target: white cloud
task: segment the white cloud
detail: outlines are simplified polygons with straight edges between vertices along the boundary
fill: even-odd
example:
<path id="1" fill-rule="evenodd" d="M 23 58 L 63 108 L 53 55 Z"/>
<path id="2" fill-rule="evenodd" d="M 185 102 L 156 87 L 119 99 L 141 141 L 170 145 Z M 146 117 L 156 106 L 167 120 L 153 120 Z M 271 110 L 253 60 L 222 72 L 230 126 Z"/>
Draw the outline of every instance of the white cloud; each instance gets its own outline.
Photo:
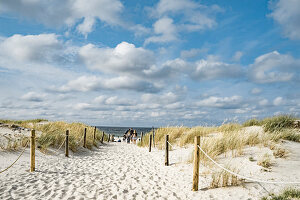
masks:
<path id="1" fill-rule="evenodd" d="M 53 34 L 28 35 L 25 36 L 17 34 L 5 39 L 1 42 L 0 40 L 0 56 L 6 59 L 10 59 L 21 63 L 25 62 L 32 61 L 46 62 L 55 59 L 56 55 L 57 57 L 63 44 L 58 40 L 57 35 Z"/>
<path id="2" fill-rule="evenodd" d="M 277 97 L 273 100 L 273 104 L 276 106 L 279 106 L 284 104 L 284 99 L 281 97 Z"/>
<path id="3" fill-rule="evenodd" d="M 165 16 L 167 15 L 172 16 L 176 15 L 183 16 L 181 21 L 185 22 L 181 24 L 182 29 L 184 29 L 188 31 L 195 31 L 202 30 L 208 28 L 212 28 L 216 23 L 214 19 L 213 20 L 213 15 L 214 13 L 222 11 L 222 10 L 219 6 L 215 5 L 210 6 L 206 6 L 194 1 L 190 0 L 160 0 L 155 9 L 152 13 L 152 15 Z"/>
<path id="4" fill-rule="evenodd" d="M 208 80 L 220 78 L 232 78 L 240 76 L 242 74 L 241 67 L 238 65 L 225 63 L 218 61 L 214 59 L 209 58 L 206 60 L 200 60 L 195 63 L 195 70 L 191 73 L 191 77 L 194 79 L 199 80 Z"/>
<path id="5" fill-rule="evenodd" d="M 276 51 L 273 51 L 273 52 L 262 55 L 256 58 L 254 64 L 250 65 L 250 68 L 249 75 L 252 80 L 259 83 L 285 82 L 287 82 L 293 80 L 298 70 L 299 73 L 300 65 L 300 60 L 296 59 L 295 60 L 292 56 L 288 55 L 281 54 Z"/>
<path id="6" fill-rule="evenodd" d="M 40 0 L 33 0 L 29 1 L 19 0 L 12 1 L 8 0 L 4 0 L 0 2 L 0 12 L 7 13 L 13 13 L 21 17 L 23 17 L 37 21 L 47 26 L 55 27 L 58 26 L 66 26 L 71 27 L 83 19 L 83 22 L 76 29 L 83 34 L 86 34 L 92 31 L 92 28 L 96 21 L 98 19 L 110 25 L 119 25 L 124 26 L 125 24 L 122 20 L 120 16 L 123 10 L 123 4 L 118 0 L 90 0 L 88 3 L 84 0 L 67 0 L 63 1 L 59 0 L 46 1 Z"/>
<path id="7" fill-rule="evenodd" d="M 112 90 L 131 90 L 139 92 L 145 92 L 154 93 L 159 91 L 161 89 L 156 86 L 148 82 L 127 77 L 105 78 L 93 76 L 81 76 L 74 80 L 69 81 L 67 84 L 62 86 L 58 88 L 54 87 L 51 88 L 51 90 L 59 92 L 68 92 L 75 91 L 86 92 L 91 91 Z"/>
<path id="8" fill-rule="evenodd" d="M 31 92 L 29 92 L 25 94 L 20 98 L 23 100 L 37 102 L 41 102 L 45 100 L 46 95 L 41 93 Z"/>
<path id="9" fill-rule="evenodd" d="M 214 18 L 215 13 L 222 11 L 220 7 L 216 5 L 208 6 L 203 5 L 197 2 L 190 0 L 160 0 L 156 6 L 151 9 L 151 16 L 159 19 L 153 25 L 155 35 L 151 37 L 147 38 L 144 44 L 146 45 L 150 43 L 161 43 L 174 41 L 178 40 L 178 34 L 181 32 L 188 32 L 199 31 L 212 28 L 217 24 Z M 173 18 L 179 23 L 174 24 Z"/>
<path id="10" fill-rule="evenodd" d="M 261 106 L 265 106 L 269 104 L 269 101 L 267 99 L 263 99 L 259 101 L 259 105 Z"/>
<path id="11" fill-rule="evenodd" d="M 114 48 L 99 48 L 91 44 L 86 45 L 81 48 L 79 52 L 79 55 L 85 64 L 89 69 L 97 70 L 108 73 L 112 73 L 125 74 L 123 73 L 132 74 L 142 74 L 144 70 L 149 69 L 153 65 L 155 61 L 153 53 L 151 51 L 141 48 L 136 48 L 135 45 L 124 42 L 119 44 Z"/>
<path id="12" fill-rule="evenodd" d="M 299 10 L 300 6 L 300 1 L 298 0 L 280 0 L 273 6 L 273 11 L 270 15 L 274 20 L 282 26 L 284 34 L 287 37 L 294 40 L 299 40 L 300 38 L 300 14 Z"/>
<path id="13" fill-rule="evenodd" d="M 154 33 L 157 35 L 147 38 L 145 41 L 145 45 L 149 44 L 150 43 L 161 43 L 168 42 L 172 41 L 177 40 L 177 32 L 176 27 L 173 23 L 173 21 L 171 18 L 165 17 L 156 21 L 153 26 L 154 28 Z"/>
<path id="14" fill-rule="evenodd" d="M 206 107 L 223 108 L 228 109 L 232 109 L 241 107 L 243 102 L 242 101 L 242 97 L 240 96 L 235 96 L 237 95 L 230 97 L 218 97 L 212 96 L 208 98 L 201 100 L 197 102 L 196 103 L 197 106 Z"/>

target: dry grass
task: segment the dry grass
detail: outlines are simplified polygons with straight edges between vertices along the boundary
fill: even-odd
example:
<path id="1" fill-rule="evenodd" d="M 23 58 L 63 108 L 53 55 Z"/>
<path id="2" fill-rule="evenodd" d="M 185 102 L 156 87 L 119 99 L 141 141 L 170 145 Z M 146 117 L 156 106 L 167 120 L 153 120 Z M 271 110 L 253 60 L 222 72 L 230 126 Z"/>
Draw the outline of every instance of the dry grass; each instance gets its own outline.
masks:
<path id="1" fill-rule="evenodd" d="M 56 122 L 50 122 L 48 123 L 43 125 L 39 125 L 33 124 L 32 128 L 43 133 L 41 135 L 37 141 L 40 146 L 41 149 L 46 149 L 50 146 L 56 148 L 60 146 L 63 141 L 64 141 L 65 137 L 66 130 L 69 130 L 69 146 L 72 151 L 75 152 L 77 151 L 79 147 L 83 145 L 82 140 L 83 135 L 84 133 L 84 129 L 87 128 L 87 135 L 86 144 L 88 149 L 92 149 L 92 146 L 96 145 L 96 143 L 94 143 L 94 127 L 91 127 L 81 123 L 76 123 Z M 97 129 L 96 132 L 96 140 L 100 140 L 102 136 L 102 132 Z M 107 140 L 107 135 L 105 135 L 105 140 Z"/>
<path id="2" fill-rule="evenodd" d="M 234 175 L 231 174 L 226 171 L 222 170 L 223 171 L 216 171 L 212 173 L 212 179 L 210 184 L 210 188 L 217 188 L 221 187 L 236 186 L 240 185 L 244 182 L 243 181 L 239 179 Z M 239 172 L 235 169 L 230 169 L 230 166 L 226 166 L 226 168 L 231 170 L 232 171 L 236 173 L 238 173 Z"/>
<path id="3" fill-rule="evenodd" d="M 92 149 L 92 147 L 97 145 L 97 141 L 101 140 L 102 134 L 101 130 L 96 129 L 96 141 L 94 141 L 94 127 L 88 126 L 82 123 L 68 123 L 60 121 L 56 122 L 49 122 L 43 119 L 36 119 L 34 120 L 17 121 L 7 120 L 0 120 L 0 123 L 3 123 L 11 125 L 16 125 L 22 127 L 33 129 L 37 131 L 41 131 L 42 133 L 37 139 L 37 147 L 42 151 L 46 151 L 50 147 L 58 148 L 62 143 L 65 139 L 66 130 L 69 130 L 69 147 L 74 153 L 78 150 L 80 146 L 83 146 L 82 137 L 84 133 L 84 128 L 87 128 L 87 137 L 86 144 L 88 149 Z M 5 147 L 1 147 L 7 150 L 20 148 L 18 147 L 22 146 L 20 142 L 14 141 L 8 141 L 8 145 Z M 107 140 L 108 136 L 105 134 L 104 140 Z M 47 122 L 44 124 L 39 122 Z"/>
<path id="4" fill-rule="evenodd" d="M 270 155 L 266 153 L 267 154 L 265 154 L 258 160 L 257 164 L 265 168 L 270 168 L 272 165 L 271 159 Z"/>
<path id="5" fill-rule="evenodd" d="M 22 136 L 22 137 L 16 139 L 8 138 L 7 139 L 7 143 L 5 144 L 0 144 L 0 149 L 4 150 L 5 151 L 15 151 L 20 149 L 21 148 L 26 146 L 27 142 L 28 140 L 29 142 L 29 138 L 27 137 Z"/>

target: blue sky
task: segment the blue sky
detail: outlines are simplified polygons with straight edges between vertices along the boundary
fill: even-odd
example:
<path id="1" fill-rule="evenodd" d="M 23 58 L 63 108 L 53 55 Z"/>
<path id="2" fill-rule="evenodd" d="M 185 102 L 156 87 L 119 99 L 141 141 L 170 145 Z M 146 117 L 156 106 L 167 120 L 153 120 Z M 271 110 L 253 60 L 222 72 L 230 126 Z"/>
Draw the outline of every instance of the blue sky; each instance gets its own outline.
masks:
<path id="1" fill-rule="evenodd" d="M 35 0 L 1 0 L 0 5 L 0 105 L 1 118 L 16 119 L 45 118 L 51 120 L 79 121 L 94 125 L 129 126 L 218 125 L 224 122 L 242 122 L 251 118 L 261 118 L 281 114 L 300 115 L 300 10 L 300 0 L 249 0 L 245 1 L 233 0 L 207 0 L 199 1 L 187 0 L 131 1 L 109 0 L 68 0 L 64 1 L 54 0 L 49 1 Z"/>

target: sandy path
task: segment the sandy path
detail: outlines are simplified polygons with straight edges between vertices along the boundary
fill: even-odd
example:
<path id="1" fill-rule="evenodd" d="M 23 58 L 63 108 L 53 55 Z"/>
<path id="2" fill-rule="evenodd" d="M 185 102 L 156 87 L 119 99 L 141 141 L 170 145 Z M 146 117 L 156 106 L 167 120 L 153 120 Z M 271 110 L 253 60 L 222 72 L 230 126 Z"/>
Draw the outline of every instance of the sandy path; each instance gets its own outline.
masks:
<path id="1" fill-rule="evenodd" d="M 147 148 L 140 148 L 130 144 L 118 143 L 109 143 L 111 144 L 102 146 L 98 149 L 91 152 L 89 151 L 66 158 L 62 155 L 58 156 L 45 156 L 38 152 L 36 160 L 37 166 L 37 171 L 33 173 L 26 171 L 29 166 L 29 151 L 27 150 L 21 160 L 11 169 L 4 173 L 0 174 L 0 199 L 258 199 L 267 193 L 264 189 L 256 184 L 249 184 L 245 187 L 236 187 L 222 188 L 192 192 L 192 164 L 173 164 L 182 159 L 179 155 L 184 155 L 183 149 L 179 150 L 181 152 L 172 151 L 170 154 L 170 160 L 171 166 L 165 168 L 163 151 L 154 149 L 154 152 L 149 153 Z M 16 158 L 17 154 L 5 153 L 0 153 L 0 166 L 6 166 Z M 200 189 L 208 184 L 206 179 L 200 177 Z"/>

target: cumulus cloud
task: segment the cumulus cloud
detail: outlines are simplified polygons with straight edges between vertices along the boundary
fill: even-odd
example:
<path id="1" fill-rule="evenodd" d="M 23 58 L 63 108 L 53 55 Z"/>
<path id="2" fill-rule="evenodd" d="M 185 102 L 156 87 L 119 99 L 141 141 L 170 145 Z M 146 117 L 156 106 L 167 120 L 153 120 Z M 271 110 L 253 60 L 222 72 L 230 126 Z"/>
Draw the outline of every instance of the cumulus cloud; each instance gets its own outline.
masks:
<path id="1" fill-rule="evenodd" d="M 17 34 L 10 37 L 3 39 L 3 41 L 0 41 L 0 56 L 6 59 L 10 59 L 21 63 L 30 61 L 30 62 L 34 61 L 43 62 L 48 62 L 58 57 L 60 50 L 63 47 L 62 42 L 60 42 L 55 34 L 28 35 L 25 36 Z"/>
<path id="2" fill-rule="evenodd" d="M 273 52 L 262 55 L 256 58 L 254 64 L 250 65 L 250 68 L 249 75 L 252 80 L 259 83 L 287 82 L 290 81 L 296 78 L 295 74 L 299 73 L 300 67 L 300 60 L 296 59 L 289 55 L 280 54 L 279 52 L 275 51 L 273 51 Z"/>
<path id="3" fill-rule="evenodd" d="M 197 2 L 190 0 L 160 0 L 156 6 L 151 9 L 151 16 L 158 18 L 158 20 L 154 23 L 153 27 L 155 35 L 150 37 L 146 39 L 145 44 L 146 45 L 150 43 L 161 43 L 174 41 L 178 39 L 178 34 L 181 32 L 187 32 L 198 31 L 212 28 L 217 24 L 214 18 L 215 13 L 222 11 L 220 7 L 216 5 L 209 6 L 205 6 Z M 178 19 L 179 23 L 176 24 L 175 25 L 173 19 Z"/>
<path id="4" fill-rule="evenodd" d="M 205 99 L 201 100 L 197 102 L 196 103 L 197 106 L 206 107 L 210 107 L 228 109 L 233 109 L 242 107 L 243 99 L 241 96 L 235 96 L 237 95 L 230 97 L 220 97 L 212 96 Z"/>
<path id="5" fill-rule="evenodd" d="M 54 87 L 51 88 L 51 90 L 59 92 L 68 92 L 75 91 L 86 92 L 91 91 L 112 90 L 131 90 L 139 92 L 146 92 L 153 93 L 157 92 L 161 89 L 151 83 L 144 81 L 135 79 L 128 77 L 105 78 L 104 78 L 93 76 L 81 76 L 74 80 L 69 81 L 67 84 L 62 86 L 58 88 Z"/>
<path id="6" fill-rule="evenodd" d="M 210 59 L 204 60 L 205 59 L 200 60 L 195 63 L 195 70 L 191 73 L 191 77 L 194 79 L 199 80 L 208 80 L 220 78 L 231 78 L 238 77 L 243 74 L 240 66 L 235 64 L 230 64 L 218 61 L 214 59 Z"/>
<path id="7" fill-rule="evenodd" d="M 300 14 L 299 10 L 300 6 L 300 1 L 298 0 L 279 0 L 273 7 L 272 9 L 273 11 L 270 15 L 274 20 L 282 26 L 283 32 L 285 36 L 291 39 L 295 40 L 299 40 L 300 38 Z"/>
<path id="8" fill-rule="evenodd" d="M 98 70 L 103 72 L 123 74 L 139 74 L 143 73 L 143 70 L 149 69 L 154 63 L 154 56 L 152 52 L 140 47 L 138 48 L 134 45 L 126 42 L 119 43 L 115 48 L 99 48 L 94 45 L 90 44 L 84 46 L 80 49 L 79 54 L 80 57 L 87 67 L 94 70 Z"/>
<path id="9" fill-rule="evenodd" d="M 27 18 L 35 20 L 47 26 L 54 27 L 59 26 L 63 26 L 72 27 L 83 19 L 83 22 L 77 26 L 77 30 L 82 34 L 86 34 L 92 31 L 92 28 L 96 21 L 98 19 L 110 25 L 119 25 L 124 26 L 124 22 L 122 21 L 120 16 L 123 10 L 123 4 L 118 0 L 90 0 L 87 4 L 85 0 L 67 0 L 63 1 L 57 0 L 47 1 L 39 0 L 29 1 L 17 0 L 13 1 L 9 0 L 4 0 L 0 2 L 0 12 L 5 13 L 13 13 L 18 16 Z"/>

